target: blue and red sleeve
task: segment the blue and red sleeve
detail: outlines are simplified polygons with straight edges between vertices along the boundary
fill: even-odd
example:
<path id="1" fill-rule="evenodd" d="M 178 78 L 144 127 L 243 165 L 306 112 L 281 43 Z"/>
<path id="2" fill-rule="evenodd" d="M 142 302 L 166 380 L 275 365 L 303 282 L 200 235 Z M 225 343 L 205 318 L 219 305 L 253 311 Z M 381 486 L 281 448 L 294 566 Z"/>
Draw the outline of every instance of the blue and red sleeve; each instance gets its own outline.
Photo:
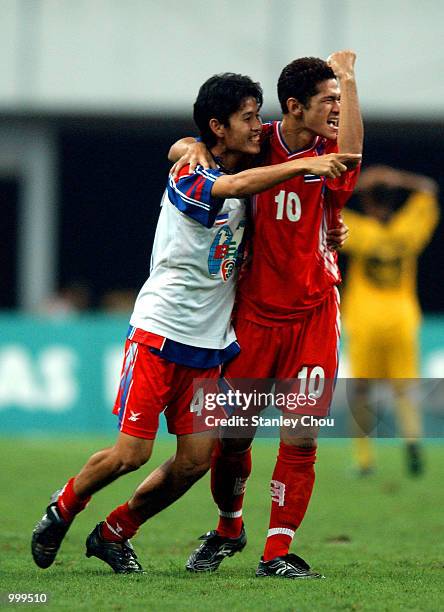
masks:
<path id="1" fill-rule="evenodd" d="M 224 199 L 216 198 L 212 196 L 211 191 L 214 183 L 222 173 L 219 169 L 204 169 L 199 165 L 194 172 L 190 174 L 188 164 L 180 172 L 176 179 L 170 176 L 167 188 L 170 201 L 180 211 L 204 226 L 209 228 L 213 226 L 215 219 L 223 204 Z"/>

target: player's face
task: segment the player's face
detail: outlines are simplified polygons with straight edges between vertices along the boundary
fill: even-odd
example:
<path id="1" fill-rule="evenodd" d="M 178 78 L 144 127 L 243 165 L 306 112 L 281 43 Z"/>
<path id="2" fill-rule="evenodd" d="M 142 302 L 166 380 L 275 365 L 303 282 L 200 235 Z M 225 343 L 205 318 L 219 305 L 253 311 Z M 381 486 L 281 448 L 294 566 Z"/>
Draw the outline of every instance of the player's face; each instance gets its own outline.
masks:
<path id="1" fill-rule="evenodd" d="M 322 82 L 318 85 L 318 93 L 311 97 L 303 111 L 303 120 L 306 128 L 311 130 L 316 134 L 334 140 L 337 138 L 339 127 L 340 99 L 340 91 L 336 79 L 329 79 Z"/>
<path id="2" fill-rule="evenodd" d="M 260 138 L 262 126 L 262 122 L 259 113 L 259 107 L 256 100 L 251 97 L 244 100 L 239 110 L 229 116 L 229 126 L 224 126 L 224 138 L 226 149 L 235 152 L 240 152 L 246 154 L 255 155 L 260 152 Z"/>

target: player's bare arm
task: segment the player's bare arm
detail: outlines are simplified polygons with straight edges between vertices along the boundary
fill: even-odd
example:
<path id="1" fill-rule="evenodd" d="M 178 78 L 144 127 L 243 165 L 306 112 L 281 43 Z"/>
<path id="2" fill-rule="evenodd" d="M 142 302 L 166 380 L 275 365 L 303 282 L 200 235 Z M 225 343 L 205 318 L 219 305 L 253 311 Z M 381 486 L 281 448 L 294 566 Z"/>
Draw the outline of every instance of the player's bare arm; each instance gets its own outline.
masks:
<path id="1" fill-rule="evenodd" d="M 168 154 L 168 159 L 174 164 L 171 169 L 170 174 L 175 178 L 184 166 L 189 164 L 190 168 L 190 172 L 193 172 L 199 164 L 205 169 L 218 167 L 215 160 L 206 146 L 203 142 L 198 142 L 194 137 L 185 137 L 174 143 L 171 147 Z"/>
<path id="2" fill-rule="evenodd" d="M 268 189 L 295 176 L 307 174 L 314 174 L 331 178 L 337 178 L 348 169 L 348 165 L 357 165 L 361 160 L 361 154 L 329 154 L 313 158 L 303 158 L 271 166 L 252 168 L 233 175 L 223 175 L 216 180 L 212 189 L 212 195 L 219 198 L 240 197 L 255 194 Z"/>
<path id="3" fill-rule="evenodd" d="M 334 72 L 339 82 L 341 95 L 340 102 L 340 115 L 338 139 L 338 147 L 340 152 L 362 153 L 363 145 L 363 126 L 359 102 L 354 68 L 356 59 L 356 55 L 352 50 L 336 51 L 328 57 L 327 62 Z"/>

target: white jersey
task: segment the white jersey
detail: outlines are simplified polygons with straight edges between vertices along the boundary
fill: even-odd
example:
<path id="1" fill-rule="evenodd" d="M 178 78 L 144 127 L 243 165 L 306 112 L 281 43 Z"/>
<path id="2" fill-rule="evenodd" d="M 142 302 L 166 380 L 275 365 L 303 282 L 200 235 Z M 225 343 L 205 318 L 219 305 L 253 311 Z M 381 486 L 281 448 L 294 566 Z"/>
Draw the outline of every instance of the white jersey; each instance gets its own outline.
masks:
<path id="1" fill-rule="evenodd" d="M 164 194 L 152 252 L 150 275 L 138 295 L 130 322 L 132 326 L 154 333 L 180 343 L 199 348 L 224 349 L 237 339 L 231 324 L 231 315 L 234 303 L 241 244 L 246 221 L 244 200 L 232 198 L 224 200 L 212 197 L 211 190 L 214 181 L 223 173 L 218 169 L 205 170 L 199 166 L 192 175 L 186 165 L 175 180 L 170 177 L 167 189 Z"/>

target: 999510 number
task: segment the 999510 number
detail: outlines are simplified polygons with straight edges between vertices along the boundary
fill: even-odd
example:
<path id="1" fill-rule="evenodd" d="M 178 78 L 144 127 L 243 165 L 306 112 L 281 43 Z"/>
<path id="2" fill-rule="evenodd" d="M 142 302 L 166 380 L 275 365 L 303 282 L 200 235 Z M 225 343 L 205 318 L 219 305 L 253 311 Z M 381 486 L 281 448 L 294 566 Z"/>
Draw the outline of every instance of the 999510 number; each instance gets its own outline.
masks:
<path id="1" fill-rule="evenodd" d="M 15 603 L 31 603 L 29 604 L 47 603 L 48 597 L 46 593 L 7 593 L 7 602 L 12 604 Z"/>

